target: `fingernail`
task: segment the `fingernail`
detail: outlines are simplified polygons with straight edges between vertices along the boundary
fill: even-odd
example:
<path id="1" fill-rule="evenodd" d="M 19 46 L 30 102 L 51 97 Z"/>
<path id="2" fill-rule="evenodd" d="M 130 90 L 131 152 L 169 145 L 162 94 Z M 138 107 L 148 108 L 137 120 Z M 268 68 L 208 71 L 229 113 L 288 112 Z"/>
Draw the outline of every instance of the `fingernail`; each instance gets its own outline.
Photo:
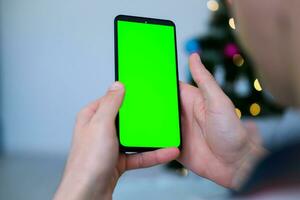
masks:
<path id="1" fill-rule="evenodd" d="M 196 60 L 200 62 L 200 57 L 198 53 L 194 53 L 194 55 L 192 56 L 194 56 Z"/>
<path id="2" fill-rule="evenodd" d="M 115 82 L 110 86 L 109 91 L 115 91 L 121 89 L 123 87 L 121 83 L 119 82 Z"/>

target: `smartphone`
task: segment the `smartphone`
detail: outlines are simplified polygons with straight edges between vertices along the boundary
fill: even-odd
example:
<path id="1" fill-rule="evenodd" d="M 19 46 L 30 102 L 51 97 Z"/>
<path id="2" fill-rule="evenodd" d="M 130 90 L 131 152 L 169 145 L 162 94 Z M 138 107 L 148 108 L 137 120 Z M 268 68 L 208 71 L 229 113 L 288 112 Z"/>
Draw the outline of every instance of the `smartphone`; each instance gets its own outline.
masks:
<path id="1" fill-rule="evenodd" d="M 120 150 L 124 152 L 138 152 L 170 147 L 181 147 L 180 103 L 179 94 L 179 86 L 177 60 L 176 31 L 173 21 L 133 16 L 119 15 L 114 19 L 115 35 L 115 79 L 125 85 L 125 97 L 116 120 L 116 124 L 119 140 Z"/>

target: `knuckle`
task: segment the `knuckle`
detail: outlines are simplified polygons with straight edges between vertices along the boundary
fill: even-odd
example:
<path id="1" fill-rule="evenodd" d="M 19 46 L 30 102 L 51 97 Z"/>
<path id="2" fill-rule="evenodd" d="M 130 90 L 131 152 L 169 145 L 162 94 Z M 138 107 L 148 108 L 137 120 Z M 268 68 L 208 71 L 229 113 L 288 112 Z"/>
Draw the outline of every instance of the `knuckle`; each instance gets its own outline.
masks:
<path id="1" fill-rule="evenodd" d="M 142 168 L 144 164 L 144 153 L 141 153 L 141 154 L 138 159 L 138 168 Z"/>
<path id="2" fill-rule="evenodd" d="M 197 75 L 197 76 L 194 77 L 194 81 L 199 84 L 202 84 L 202 78 L 201 77 Z"/>
<path id="3" fill-rule="evenodd" d="M 113 101 L 115 95 L 113 91 L 109 91 L 106 95 L 102 97 L 102 106 L 106 107 L 104 106 L 106 106 Z"/>
<path id="4" fill-rule="evenodd" d="M 156 152 L 155 150 L 154 155 L 154 159 L 155 163 L 160 164 L 162 164 L 162 160 L 161 160 L 159 155 L 157 150 Z"/>
<path id="5" fill-rule="evenodd" d="M 235 109 L 234 108 L 234 106 L 230 98 L 224 94 L 221 95 L 217 96 L 216 95 L 215 101 L 211 102 L 211 105 L 214 111 L 215 110 L 222 111 L 230 109 L 229 110 Z"/>

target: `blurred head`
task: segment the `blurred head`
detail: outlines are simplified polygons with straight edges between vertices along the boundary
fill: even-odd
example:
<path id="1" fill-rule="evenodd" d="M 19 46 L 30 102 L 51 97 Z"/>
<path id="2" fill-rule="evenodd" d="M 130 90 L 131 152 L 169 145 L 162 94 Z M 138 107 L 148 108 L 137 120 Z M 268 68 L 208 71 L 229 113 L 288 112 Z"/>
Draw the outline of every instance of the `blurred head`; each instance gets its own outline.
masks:
<path id="1" fill-rule="evenodd" d="M 290 106 L 300 106 L 300 21 L 299 17 L 300 0 L 230 0 L 235 18 L 238 34 L 242 44 L 248 52 L 254 62 L 257 71 L 263 86 L 268 89 L 280 104 Z"/>

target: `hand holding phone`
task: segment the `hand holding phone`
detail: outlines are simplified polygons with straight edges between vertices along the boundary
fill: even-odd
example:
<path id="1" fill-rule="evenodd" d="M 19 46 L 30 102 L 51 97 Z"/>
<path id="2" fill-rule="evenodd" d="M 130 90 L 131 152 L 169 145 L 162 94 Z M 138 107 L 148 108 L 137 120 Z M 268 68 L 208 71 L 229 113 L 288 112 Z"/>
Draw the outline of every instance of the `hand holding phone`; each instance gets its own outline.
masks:
<path id="1" fill-rule="evenodd" d="M 142 168 L 165 163 L 170 161 L 178 157 L 179 152 L 177 148 L 159 149 L 159 150 L 131 155 L 127 155 L 119 152 L 119 148 L 115 126 L 115 118 L 122 103 L 124 94 L 124 88 L 121 83 L 115 82 L 106 93 L 106 95 L 85 107 L 78 115 L 76 125 L 74 130 L 72 146 L 64 172 L 63 177 L 54 198 L 55 200 L 76 199 L 80 200 L 91 199 L 99 199 L 108 200 L 112 199 L 112 193 L 119 178 L 124 172 L 128 170 Z"/>

